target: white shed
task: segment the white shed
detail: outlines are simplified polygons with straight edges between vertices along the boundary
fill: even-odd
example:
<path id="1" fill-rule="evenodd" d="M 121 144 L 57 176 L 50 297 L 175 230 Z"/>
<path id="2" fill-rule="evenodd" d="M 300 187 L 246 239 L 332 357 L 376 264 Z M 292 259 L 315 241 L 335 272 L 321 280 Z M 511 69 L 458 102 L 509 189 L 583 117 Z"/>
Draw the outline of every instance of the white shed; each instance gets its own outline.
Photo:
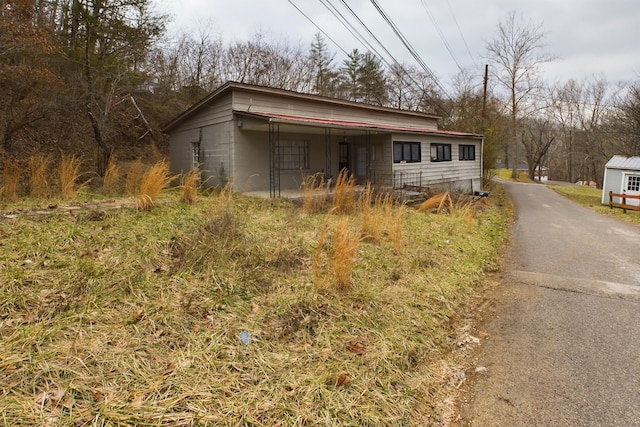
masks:
<path id="1" fill-rule="evenodd" d="M 602 196 L 602 204 L 609 204 L 609 191 L 617 194 L 640 195 L 640 156 L 627 157 L 619 155 L 615 155 L 609 160 L 605 166 L 603 187 Z M 639 206 L 640 200 L 636 199 L 629 199 L 625 202 L 629 205 Z M 618 204 L 621 200 L 614 200 Z"/>

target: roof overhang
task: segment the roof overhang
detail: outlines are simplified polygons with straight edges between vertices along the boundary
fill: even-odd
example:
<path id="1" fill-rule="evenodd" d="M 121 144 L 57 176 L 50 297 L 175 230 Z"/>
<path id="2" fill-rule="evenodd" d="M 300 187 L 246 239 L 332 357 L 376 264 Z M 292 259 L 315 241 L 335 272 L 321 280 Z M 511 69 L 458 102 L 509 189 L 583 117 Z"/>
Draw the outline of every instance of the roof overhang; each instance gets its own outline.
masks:
<path id="1" fill-rule="evenodd" d="M 396 133 L 416 134 L 440 136 L 459 138 L 483 139 L 483 136 L 478 134 L 450 131 L 421 127 L 413 127 L 397 125 L 392 125 L 373 122 L 353 121 L 293 115 L 287 115 L 275 113 L 259 112 L 250 112 L 234 110 L 234 114 L 241 116 L 249 117 L 262 120 L 267 124 L 279 124 L 293 126 L 301 126 L 322 129 L 334 129 L 345 131 L 367 133 L 385 133 L 389 134 Z"/>

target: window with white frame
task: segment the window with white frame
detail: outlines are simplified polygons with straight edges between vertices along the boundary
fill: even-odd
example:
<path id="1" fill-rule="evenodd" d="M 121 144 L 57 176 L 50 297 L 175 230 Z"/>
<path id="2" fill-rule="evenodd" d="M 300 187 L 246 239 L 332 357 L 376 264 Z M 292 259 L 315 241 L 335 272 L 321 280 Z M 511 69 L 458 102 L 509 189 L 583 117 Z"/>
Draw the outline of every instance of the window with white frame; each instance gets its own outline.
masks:
<path id="1" fill-rule="evenodd" d="M 278 145 L 279 161 L 280 170 L 290 170 L 309 169 L 309 142 L 306 140 L 280 140 Z"/>
<path id="2" fill-rule="evenodd" d="M 632 191 L 636 192 L 640 191 L 640 175 L 629 175 L 627 179 L 627 183 L 626 190 L 628 191 Z"/>

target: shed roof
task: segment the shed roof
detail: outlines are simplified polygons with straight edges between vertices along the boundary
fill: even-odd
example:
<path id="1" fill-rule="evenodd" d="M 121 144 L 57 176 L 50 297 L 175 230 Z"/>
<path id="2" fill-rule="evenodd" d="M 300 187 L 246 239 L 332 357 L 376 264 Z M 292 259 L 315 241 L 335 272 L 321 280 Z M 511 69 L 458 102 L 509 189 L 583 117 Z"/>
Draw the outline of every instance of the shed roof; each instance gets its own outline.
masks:
<path id="1" fill-rule="evenodd" d="M 640 171 L 640 156 L 636 156 L 628 157 L 619 155 L 615 155 L 606 163 L 605 168 L 611 169 L 615 169 L 632 170 Z"/>

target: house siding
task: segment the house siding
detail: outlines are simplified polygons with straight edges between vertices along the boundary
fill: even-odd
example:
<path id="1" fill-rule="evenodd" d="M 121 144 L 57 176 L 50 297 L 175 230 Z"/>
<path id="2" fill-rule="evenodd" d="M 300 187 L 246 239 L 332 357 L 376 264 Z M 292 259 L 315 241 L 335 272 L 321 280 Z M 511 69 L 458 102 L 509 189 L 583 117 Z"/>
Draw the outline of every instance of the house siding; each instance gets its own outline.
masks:
<path id="1" fill-rule="evenodd" d="M 421 161 L 414 163 L 395 163 L 391 160 L 393 172 L 396 180 L 404 180 L 408 182 L 415 180 L 415 176 L 419 176 L 419 181 L 421 186 L 438 188 L 442 187 L 449 190 L 472 191 L 481 189 L 482 163 L 481 142 L 471 139 L 451 139 L 427 136 L 417 138 L 404 135 L 393 135 L 393 141 L 416 142 L 421 142 Z M 430 156 L 431 143 L 451 144 L 451 161 L 432 162 Z M 476 149 L 476 159 L 471 161 L 459 161 L 459 147 L 461 145 L 474 145 Z"/>
<path id="2" fill-rule="evenodd" d="M 436 117 L 425 114 L 374 107 L 342 101 L 237 84 L 223 89 L 198 103 L 168 125 L 172 173 L 183 173 L 193 168 L 193 144 L 199 142 L 202 176 L 208 186 L 218 185 L 224 181 L 231 180 L 235 191 L 244 192 L 299 189 L 305 175 L 324 173 L 326 178 L 336 179 L 339 169 L 339 142 L 347 142 L 349 149 L 349 171 L 356 176 L 359 185 L 369 180 L 381 185 L 396 184 L 396 177 L 410 176 L 419 176 L 419 185 L 469 191 L 481 188 L 482 166 L 482 139 L 478 135 L 455 133 L 438 133 Z M 274 131 L 278 140 L 308 140 L 308 166 L 304 169 L 276 171 L 274 178 L 275 188 L 271 188 L 271 172 L 277 167 L 270 162 L 270 129 Z M 414 141 L 420 143 L 421 161 L 416 163 L 393 163 L 393 141 Z M 452 162 L 430 162 L 430 143 L 444 143 L 452 145 Z M 476 146 L 476 159 L 472 161 L 458 161 L 459 144 L 467 144 Z M 307 125 L 304 120 L 270 119 L 268 114 L 326 120 L 326 124 Z"/>
<path id="3" fill-rule="evenodd" d="M 233 102 L 233 108 L 238 111 L 269 113 L 301 116 L 306 117 L 321 117 L 328 120 L 359 121 L 366 123 L 414 127 L 437 130 L 437 119 L 417 114 L 410 114 L 390 111 L 378 111 L 374 109 L 359 108 L 327 102 L 314 102 L 304 99 L 299 99 L 277 95 L 246 92 L 239 89 L 234 91 Z"/>

